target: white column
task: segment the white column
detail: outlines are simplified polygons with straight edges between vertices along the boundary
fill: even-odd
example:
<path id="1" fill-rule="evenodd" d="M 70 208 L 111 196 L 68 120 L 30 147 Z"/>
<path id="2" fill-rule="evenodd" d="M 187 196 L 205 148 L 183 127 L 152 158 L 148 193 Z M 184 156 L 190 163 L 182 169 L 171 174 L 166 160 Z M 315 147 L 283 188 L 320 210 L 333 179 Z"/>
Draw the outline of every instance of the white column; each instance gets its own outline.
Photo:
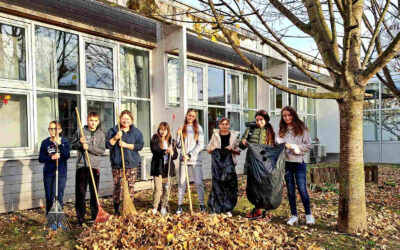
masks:
<path id="1" fill-rule="evenodd" d="M 185 114 L 188 108 L 187 91 L 188 88 L 187 85 L 187 54 L 186 33 L 186 27 L 182 27 L 179 36 L 179 73 L 180 95 L 180 106 L 183 110 Z"/>
<path id="2" fill-rule="evenodd" d="M 288 87 L 288 66 L 289 66 L 287 62 L 283 62 L 282 65 L 282 85 Z M 283 107 L 288 105 L 289 104 L 288 100 L 288 96 L 289 96 L 287 92 L 283 92 L 282 99 L 283 97 L 282 103 Z"/>

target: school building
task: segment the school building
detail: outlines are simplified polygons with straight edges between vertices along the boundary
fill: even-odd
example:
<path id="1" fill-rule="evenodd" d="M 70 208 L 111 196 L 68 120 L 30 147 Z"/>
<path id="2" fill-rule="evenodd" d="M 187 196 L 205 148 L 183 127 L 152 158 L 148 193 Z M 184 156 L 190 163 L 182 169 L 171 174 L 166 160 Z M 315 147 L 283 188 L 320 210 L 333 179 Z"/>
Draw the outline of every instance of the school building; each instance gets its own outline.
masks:
<path id="1" fill-rule="evenodd" d="M 127 8 L 128 0 L 0 0 L 0 213 L 37 207 L 44 205 L 43 164 L 38 162 L 38 153 L 41 141 L 48 136 L 48 122 L 57 119 L 63 124 L 62 136 L 71 140 L 77 126 L 75 107 L 79 108 L 84 125 L 89 111 L 98 111 L 101 115 L 102 127 L 104 131 L 116 124 L 116 107 L 120 110 L 129 109 L 135 116 L 134 124 L 143 132 L 145 147 L 141 152 L 142 162 L 136 185 L 136 191 L 152 187 L 150 172 L 151 153 L 149 147 L 150 138 L 161 121 L 167 121 L 176 133 L 178 126 L 182 125 L 186 108 L 193 108 L 197 110 L 207 143 L 220 118 L 226 116 L 231 120 L 231 128 L 244 133 L 245 122 L 253 120 L 255 112 L 261 108 L 268 111 L 276 131 L 281 108 L 287 105 L 295 107 L 309 129 L 314 143 L 311 157 L 323 157 L 325 151 L 327 159 L 338 159 L 339 147 L 339 114 L 336 102 L 329 100 L 314 100 L 287 94 L 270 86 L 250 71 L 229 45 L 200 36 L 194 31 L 193 23 L 175 22 L 186 17 L 177 14 L 190 7 L 181 3 L 169 0 L 156 0 L 159 9 L 172 18 L 166 19 L 150 19 Z M 399 106 L 387 90 L 377 81 L 371 85 L 370 92 L 375 95 L 366 102 L 365 143 L 365 160 L 375 162 L 398 162 L 400 158 L 393 150 L 399 151 Z M 252 33 L 244 29 L 235 28 L 242 38 L 241 47 L 250 60 L 266 73 L 286 86 L 311 92 L 323 91 L 313 85 L 310 79 L 293 67 L 275 51 L 266 45 L 262 45 Z M 100 196 L 112 195 L 113 186 L 108 151 L 101 161 Z M 67 184 L 64 202 L 74 201 L 76 152 L 71 151 Z M 211 178 L 210 157 L 204 149 L 202 166 L 204 178 Z M 330 78 L 323 70 L 309 66 L 309 70 L 317 77 L 330 82 Z M 237 167 L 238 174 L 242 174 L 245 151 L 241 153 Z"/>

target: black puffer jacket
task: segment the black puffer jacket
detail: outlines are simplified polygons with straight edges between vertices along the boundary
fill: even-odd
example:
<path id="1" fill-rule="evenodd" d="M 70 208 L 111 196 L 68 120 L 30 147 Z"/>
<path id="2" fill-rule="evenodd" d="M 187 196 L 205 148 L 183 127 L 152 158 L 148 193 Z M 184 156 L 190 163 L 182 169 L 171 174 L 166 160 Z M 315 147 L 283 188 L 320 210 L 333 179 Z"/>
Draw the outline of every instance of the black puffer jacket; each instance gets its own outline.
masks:
<path id="1" fill-rule="evenodd" d="M 168 175 L 168 164 L 166 167 L 165 165 L 163 157 L 165 155 L 166 149 L 162 149 L 157 134 L 153 134 L 150 144 L 150 148 L 153 155 L 151 163 L 151 173 L 150 171 L 151 176 L 157 176 L 162 175 L 163 178 L 166 178 Z M 174 153 L 171 160 L 171 167 L 170 165 L 171 175 L 169 176 L 175 176 L 175 166 L 173 160 L 177 159 L 178 155 L 177 149 L 176 148 L 174 144 Z M 171 145 L 172 139 L 170 136 L 168 143 L 168 145 Z"/>

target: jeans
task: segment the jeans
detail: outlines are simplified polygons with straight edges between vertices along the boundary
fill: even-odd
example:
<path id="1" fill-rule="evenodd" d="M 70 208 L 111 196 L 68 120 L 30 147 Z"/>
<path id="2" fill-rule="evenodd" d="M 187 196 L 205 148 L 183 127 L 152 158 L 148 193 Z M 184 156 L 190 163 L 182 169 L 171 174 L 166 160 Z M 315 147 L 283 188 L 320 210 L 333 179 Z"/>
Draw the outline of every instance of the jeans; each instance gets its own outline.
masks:
<path id="1" fill-rule="evenodd" d="M 287 187 L 288 196 L 290 208 L 291 210 L 291 214 L 297 216 L 296 195 L 296 185 L 297 183 L 297 188 L 301 198 L 305 211 L 306 215 L 311 215 L 310 200 L 306 185 L 306 173 L 307 171 L 305 163 L 293 162 L 286 162 L 285 169 L 285 179 Z"/>
<path id="2" fill-rule="evenodd" d="M 46 203 L 46 215 L 48 214 L 53 204 L 55 198 L 56 188 L 56 175 L 54 172 L 54 175 L 44 175 L 44 184 Z M 63 199 L 67 178 L 67 173 L 59 173 L 58 178 L 58 195 L 57 199 L 62 207 L 63 207 Z"/>
<path id="3" fill-rule="evenodd" d="M 91 214 L 92 219 L 96 218 L 98 211 L 97 199 L 96 198 L 93 186 L 93 182 L 91 176 L 89 167 L 83 167 L 76 170 L 75 194 L 76 200 L 75 207 L 77 218 L 83 220 L 85 216 L 86 210 L 86 190 L 89 183 L 90 197 L 90 204 Z M 96 186 L 98 192 L 99 185 L 100 173 L 99 169 L 93 168 L 93 175 Z"/>
<path id="4" fill-rule="evenodd" d="M 202 166 L 198 161 L 195 166 L 191 165 L 187 165 L 188 169 L 191 169 L 194 177 L 194 181 L 196 188 L 200 205 L 204 205 L 204 188 L 203 179 Z M 184 197 L 186 190 L 187 183 L 186 180 L 186 165 L 185 167 L 180 160 L 179 172 L 179 176 L 178 197 L 178 205 L 182 205 Z"/>

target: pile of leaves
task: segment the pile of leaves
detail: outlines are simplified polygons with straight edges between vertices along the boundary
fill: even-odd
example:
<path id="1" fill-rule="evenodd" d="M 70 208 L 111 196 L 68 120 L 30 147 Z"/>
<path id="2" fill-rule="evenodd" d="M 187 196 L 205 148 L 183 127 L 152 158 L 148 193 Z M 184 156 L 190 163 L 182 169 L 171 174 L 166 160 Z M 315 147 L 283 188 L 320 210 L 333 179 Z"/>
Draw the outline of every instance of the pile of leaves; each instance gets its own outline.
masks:
<path id="1" fill-rule="evenodd" d="M 289 242 L 289 238 L 282 225 L 273 224 L 263 221 L 253 221 L 240 217 L 228 217 L 225 215 L 208 215 L 201 213 L 185 213 L 181 215 L 171 215 L 164 217 L 158 215 L 154 216 L 151 212 L 143 212 L 134 216 L 124 217 L 126 216 L 117 217 L 113 216 L 106 223 L 99 223 L 83 231 L 78 241 L 80 244 L 80 249 L 96 249 L 123 248 L 157 248 L 188 249 L 192 248 L 205 249 L 225 249 L 250 248 L 267 249 L 291 247 L 297 246 L 294 242 Z"/>

